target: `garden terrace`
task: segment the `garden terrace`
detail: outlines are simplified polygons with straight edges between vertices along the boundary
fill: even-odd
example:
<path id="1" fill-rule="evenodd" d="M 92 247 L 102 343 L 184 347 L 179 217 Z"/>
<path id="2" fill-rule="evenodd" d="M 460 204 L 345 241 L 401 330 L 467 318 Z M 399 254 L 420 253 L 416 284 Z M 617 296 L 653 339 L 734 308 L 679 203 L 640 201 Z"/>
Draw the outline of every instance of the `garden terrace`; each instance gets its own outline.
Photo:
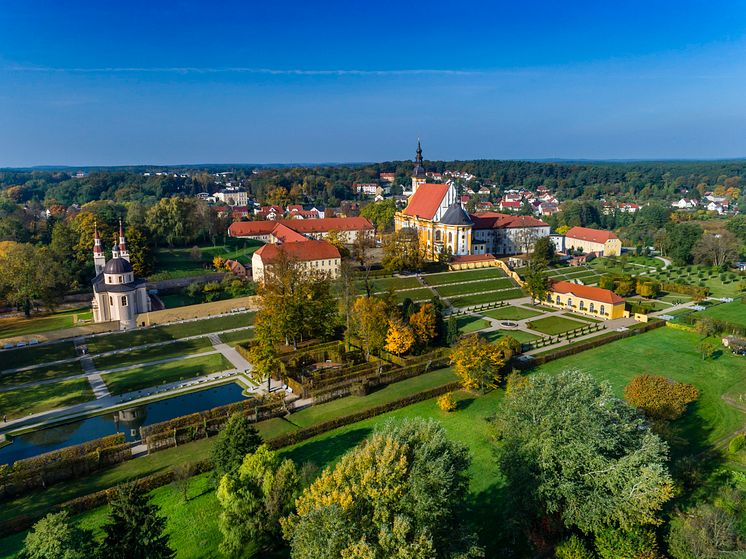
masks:
<path id="1" fill-rule="evenodd" d="M 0 319 L 0 339 L 9 338 L 19 336 L 37 334 L 56 330 L 72 328 L 76 325 L 78 321 L 88 321 L 92 320 L 92 312 L 90 308 L 86 306 L 38 315 L 35 315 L 29 318 L 21 317 L 6 318 Z"/>
<path id="2" fill-rule="evenodd" d="M 435 287 L 443 285 L 469 281 L 483 280 L 501 278 L 506 278 L 505 273 L 499 268 L 493 267 L 463 271 L 456 271 L 431 274 L 426 274 L 422 276 L 423 280 L 429 285 Z"/>
<path id="3" fill-rule="evenodd" d="M 738 300 L 731 302 L 712 306 L 705 310 L 697 313 L 696 316 L 706 317 L 733 324 L 746 328 L 746 302 L 743 300 Z"/>
<path id="4" fill-rule="evenodd" d="M 468 307 L 501 301 L 524 297 L 524 292 L 519 288 L 513 288 L 497 291 L 493 291 L 471 295 L 466 295 L 447 299 L 448 302 L 455 307 Z"/>
<path id="5" fill-rule="evenodd" d="M 77 354 L 74 344 L 70 341 L 57 342 L 31 346 L 17 349 L 0 351 L 0 370 L 13 369 L 35 365 L 41 363 L 49 363 L 55 361 L 76 358 Z"/>
<path id="6" fill-rule="evenodd" d="M 12 373 L 0 373 L 0 388 L 4 388 L 23 384 L 44 381 L 56 378 L 63 378 L 83 374 L 83 370 L 79 361 L 77 360 L 68 362 L 49 365 Z"/>
<path id="7" fill-rule="evenodd" d="M 539 310 L 529 309 L 521 306 L 513 305 L 507 305 L 496 309 L 480 312 L 480 314 L 498 320 L 520 320 L 528 318 L 531 318 L 545 314 Z"/>
<path id="8" fill-rule="evenodd" d="M 226 260 L 228 259 L 237 260 L 243 264 L 250 264 L 252 255 L 263 243 L 249 239 L 228 238 L 226 244 L 214 246 L 210 244 L 199 246 L 200 252 L 200 257 L 197 261 L 192 258 L 192 247 L 180 248 L 163 248 L 156 250 L 155 255 L 156 266 L 154 274 L 147 279 L 158 280 L 202 275 L 215 272 L 212 262 L 215 256 L 219 256 Z"/>
<path id="9" fill-rule="evenodd" d="M 8 419 L 14 419 L 37 413 L 93 400 L 94 396 L 87 378 L 77 378 L 36 386 L 32 389 L 22 388 L 0 392 L 0 413 L 7 415 Z"/>
<path id="10" fill-rule="evenodd" d="M 472 282 L 453 284 L 447 284 L 436 287 L 436 290 L 442 298 L 448 298 L 461 295 L 512 288 L 517 285 L 510 279 L 506 277 L 496 279 L 480 280 Z"/>
<path id="11" fill-rule="evenodd" d="M 651 274 L 647 276 L 660 282 L 693 286 L 697 287 L 708 288 L 713 297 L 737 297 L 744 292 L 746 276 L 741 272 L 732 271 L 724 272 L 710 267 L 694 265 L 686 266 L 672 266 Z"/>
<path id="12" fill-rule="evenodd" d="M 146 347 L 94 357 L 94 362 L 98 370 L 105 370 L 132 365 L 145 364 L 150 361 L 166 359 L 212 350 L 213 348 L 209 337 L 201 337 L 196 339 L 181 340 L 163 345 Z"/>

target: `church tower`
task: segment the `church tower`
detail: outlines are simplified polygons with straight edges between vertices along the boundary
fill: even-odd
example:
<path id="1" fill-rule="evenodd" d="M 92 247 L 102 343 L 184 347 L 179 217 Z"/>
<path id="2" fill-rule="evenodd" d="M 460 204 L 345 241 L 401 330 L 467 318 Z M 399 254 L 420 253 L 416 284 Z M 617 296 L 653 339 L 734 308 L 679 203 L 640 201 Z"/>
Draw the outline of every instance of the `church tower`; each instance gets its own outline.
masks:
<path id="1" fill-rule="evenodd" d="M 98 231 L 95 222 L 94 225 L 94 238 L 93 257 L 94 261 L 95 273 L 97 276 L 102 272 L 106 262 L 105 256 Z"/>
<path id="2" fill-rule="evenodd" d="M 129 254 L 126 245 L 121 219 L 120 218 L 119 225 L 119 257 L 129 262 L 130 260 Z"/>
<path id="3" fill-rule="evenodd" d="M 418 187 L 426 182 L 426 175 L 423 163 L 422 152 L 421 144 L 418 138 L 418 143 L 414 168 L 412 178 L 412 189 L 413 193 L 417 191 Z"/>

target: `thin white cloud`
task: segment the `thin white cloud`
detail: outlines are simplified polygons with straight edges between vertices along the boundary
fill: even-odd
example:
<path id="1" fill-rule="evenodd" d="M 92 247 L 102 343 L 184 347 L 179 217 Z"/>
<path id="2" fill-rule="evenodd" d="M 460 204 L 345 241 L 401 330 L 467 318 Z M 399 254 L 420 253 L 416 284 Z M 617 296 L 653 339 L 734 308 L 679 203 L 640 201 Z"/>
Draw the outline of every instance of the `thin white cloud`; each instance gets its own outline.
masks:
<path id="1" fill-rule="evenodd" d="M 60 67 L 11 65 L 3 68 L 7 71 L 16 72 L 64 73 L 164 73 L 187 74 L 221 74 L 233 73 L 273 75 L 310 76 L 385 76 L 432 75 L 447 75 L 460 76 L 477 75 L 485 73 L 480 71 L 445 69 L 409 69 L 387 70 L 335 69 L 287 69 L 240 67 L 182 67 L 178 66 L 168 67 Z"/>

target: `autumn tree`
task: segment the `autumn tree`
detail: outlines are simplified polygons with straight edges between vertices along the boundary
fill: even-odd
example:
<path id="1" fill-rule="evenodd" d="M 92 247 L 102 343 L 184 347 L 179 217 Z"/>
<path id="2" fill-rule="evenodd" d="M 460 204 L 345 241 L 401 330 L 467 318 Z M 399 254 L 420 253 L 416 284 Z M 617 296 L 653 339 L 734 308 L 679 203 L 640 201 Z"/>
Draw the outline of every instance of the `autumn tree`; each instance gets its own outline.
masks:
<path id="1" fill-rule="evenodd" d="M 447 438 L 445 431 L 435 420 L 418 419 L 387 423 L 364 442 L 343 456 L 335 466 L 326 469 L 296 501 L 297 510 L 282 521 L 283 532 L 291 547 L 291 554 L 294 559 L 371 558 L 459 558 L 482 557 L 482 551 L 474 545 L 475 537 L 465 527 L 463 512 L 469 485 L 468 474 L 470 458 L 466 447 Z"/>
<path id="2" fill-rule="evenodd" d="M 438 336 L 438 319 L 435 307 L 430 303 L 425 303 L 414 313 L 409 318 L 409 325 L 413 332 L 416 344 L 422 347 L 426 346 L 432 342 Z"/>
<path id="3" fill-rule="evenodd" d="M 464 389 L 469 390 L 479 389 L 482 393 L 487 389 L 496 388 L 500 381 L 505 368 L 514 353 L 511 341 L 504 337 L 495 343 L 490 343 L 478 334 L 474 334 L 465 337 L 458 341 L 451 351 L 451 363 Z"/>
<path id="4" fill-rule="evenodd" d="M 738 259 L 741 245 L 737 237 L 730 230 L 725 230 L 715 234 L 708 233 L 702 236 L 693 248 L 692 253 L 695 263 L 724 268 L 729 266 Z"/>
<path id="5" fill-rule="evenodd" d="M 599 384 L 590 375 L 573 370 L 555 375 L 538 374 L 529 376 L 506 395 L 498 410 L 495 423 L 497 437 L 501 440 L 500 451 L 501 469 L 509 480 L 511 509 L 518 525 L 532 524 L 546 515 L 557 517 L 568 528 L 576 528 L 586 533 L 599 533 L 609 528 L 628 530 L 660 523 L 659 511 L 673 495 L 673 481 L 667 469 L 668 448 L 632 407 L 617 398 L 609 383 Z"/>
<path id="6" fill-rule="evenodd" d="M 404 323 L 401 319 L 389 319 L 388 324 L 388 330 L 386 336 L 386 343 L 384 347 L 385 350 L 398 356 L 409 351 L 415 342 L 415 338 L 410 327 Z"/>
<path id="7" fill-rule="evenodd" d="M 388 330 L 388 322 L 393 310 L 383 298 L 375 297 L 359 297 L 354 301 L 352 315 L 353 319 L 352 326 L 354 335 L 359 339 L 366 354 L 366 358 L 370 357 L 371 353 L 382 349 L 385 344 Z"/>
<path id="8" fill-rule="evenodd" d="M 356 236 L 352 246 L 351 255 L 354 260 L 358 265 L 363 274 L 363 279 L 366 295 L 371 297 L 372 293 L 372 286 L 370 280 L 370 274 L 371 268 L 375 260 L 373 252 L 374 242 L 370 237 L 366 235 L 361 231 Z"/>
<path id="9" fill-rule="evenodd" d="M 401 271 L 406 270 L 415 271 L 419 271 L 424 264 L 424 253 L 420 243 L 419 234 L 417 230 L 413 228 L 403 228 L 390 235 L 385 241 L 383 245 L 383 266 L 388 271 Z"/>
<path id="10" fill-rule="evenodd" d="M 247 454 L 237 472 L 223 476 L 217 491 L 217 497 L 222 507 L 219 523 L 223 538 L 220 548 L 225 554 L 234 555 L 244 550 L 252 543 L 261 549 L 276 547 L 281 542 L 280 533 L 280 519 L 292 512 L 294 501 L 300 490 L 298 471 L 294 463 L 291 459 L 281 459 L 277 452 L 271 450 L 265 445 L 260 445 L 253 453 Z"/>
<path id="11" fill-rule="evenodd" d="M 65 270 L 51 255 L 48 247 L 39 247 L 26 243 L 9 243 L 0 254 L 0 297 L 12 305 L 22 308 L 26 317 L 30 316 L 35 302 L 40 302 L 48 307 L 53 307 L 66 288 L 68 282 Z"/>
<path id="12" fill-rule="evenodd" d="M 368 204 L 361 209 L 360 215 L 366 218 L 372 222 L 378 232 L 383 232 L 392 229 L 394 225 L 394 217 L 397 210 L 395 201 L 392 199 L 388 199 Z"/>
<path id="13" fill-rule="evenodd" d="M 686 409 L 687 405 L 697 400 L 699 395 L 697 388 L 691 384 L 683 383 L 658 375 L 645 375 L 637 375 L 628 383 L 624 390 L 625 400 L 631 405 L 642 410 L 650 419 L 674 420 L 681 416 Z"/>
<path id="14" fill-rule="evenodd" d="M 350 256 L 350 251 L 347 245 L 345 236 L 337 230 L 333 229 L 327 232 L 327 234 L 324 240 L 337 248 L 343 258 Z"/>

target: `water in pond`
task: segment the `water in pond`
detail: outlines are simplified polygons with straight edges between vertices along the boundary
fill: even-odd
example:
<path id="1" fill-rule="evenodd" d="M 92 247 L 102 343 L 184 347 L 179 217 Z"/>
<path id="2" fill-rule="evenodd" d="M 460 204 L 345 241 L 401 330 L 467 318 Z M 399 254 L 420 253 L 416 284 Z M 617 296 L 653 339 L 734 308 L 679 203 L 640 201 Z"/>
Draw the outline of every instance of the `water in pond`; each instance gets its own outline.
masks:
<path id="1" fill-rule="evenodd" d="M 242 387 L 234 382 L 220 386 L 169 398 L 145 405 L 92 417 L 73 422 L 28 433 L 13 438 L 13 443 L 0 448 L 0 464 L 11 463 L 17 460 L 34 456 L 69 446 L 82 443 L 119 432 L 123 432 L 127 441 L 139 440 L 139 427 L 152 424 L 242 400 Z"/>

